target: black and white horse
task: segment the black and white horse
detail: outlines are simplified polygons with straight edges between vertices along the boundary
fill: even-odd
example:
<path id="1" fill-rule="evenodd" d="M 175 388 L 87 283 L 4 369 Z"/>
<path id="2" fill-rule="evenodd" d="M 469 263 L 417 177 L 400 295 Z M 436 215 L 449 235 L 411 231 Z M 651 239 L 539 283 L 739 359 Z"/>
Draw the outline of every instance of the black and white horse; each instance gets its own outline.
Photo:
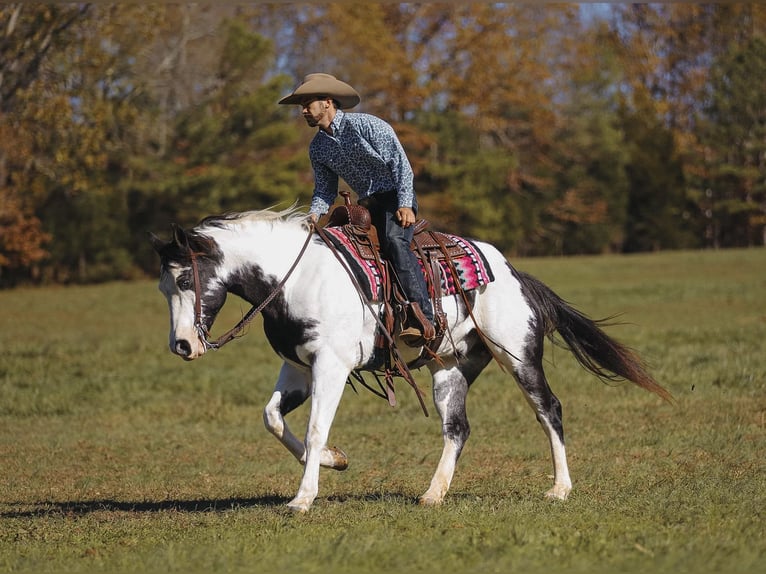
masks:
<path id="1" fill-rule="evenodd" d="M 264 332 L 270 344 L 284 361 L 273 394 L 263 413 L 266 428 L 305 466 L 300 486 L 289 507 L 305 513 L 317 497 L 320 466 L 343 470 L 348 460 L 341 450 L 327 446 L 328 435 L 350 373 L 370 362 L 378 324 L 371 311 L 381 304 L 366 305 L 339 260 L 315 233 L 307 216 L 293 207 L 283 211 L 263 210 L 207 218 L 190 231 L 175 227 L 171 241 L 164 241 L 152 235 L 152 242 L 162 261 L 159 288 L 167 300 L 170 312 L 169 350 L 187 360 L 198 358 L 210 347 L 207 334 L 230 292 L 262 308 Z M 449 332 L 438 351 L 441 360 L 426 364 L 433 378 L 433 399 L 442 422 L 443 451 L 428 489 L 420 498 L 421 504 L 441 504 L 449 488 L 457 462 L 469 434 L 465 400 L 470 386 L 494 356 L 514 377 L 549 439 L 555 478 L 547 497 L 566 499 L 572 487 L 565 450 L 561 405 L 549 386 L 542 367 L 544 339 L 558 332 L 583 367 L 600 377 L 626 379 L 669 400 L 671 396 L 645 371 L 638 356 L 605 334 L 598 324 L 570 306 L 540 281 L 513 268 L 496 248 L 486 243 L 474 242 L 492 269 L 495 280 L 469 293 L 473 319 L 463 298 L 456 296 L 443 297 Z M 288 428 L 284 416 L 312 397 L 305 441 L 298 439 Z M 416 359 L 418 351 L 398 345 L 406 360 Z"/>

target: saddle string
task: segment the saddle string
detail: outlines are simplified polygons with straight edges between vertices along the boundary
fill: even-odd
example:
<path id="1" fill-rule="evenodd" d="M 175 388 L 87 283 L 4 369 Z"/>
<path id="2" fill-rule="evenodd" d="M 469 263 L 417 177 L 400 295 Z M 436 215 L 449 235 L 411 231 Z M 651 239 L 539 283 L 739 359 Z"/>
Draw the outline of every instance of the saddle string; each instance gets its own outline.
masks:
<path id="1" fill-rule="evenodd" d="M 297 257 L 283 278 L 260 304 L 251 308 L 234 327 L 213 341 L 208 340 L 209 333 L 207 328 L 202 321 L 201 306 L 201 291 L 199 281 L 199 273 L 196 259 L 197 255 L 189 248 L 195 285 L 195 327 L 199 335 L 200 340 L 206 349 L 216 350 L 237 337 L 242 330 L 252 321 L 254 317 L 264 309 L 277 295 L 295 270 L 306 251 L 313 235 L 313 225 L 311 225 L 305 241 Z"/>
<path id="2" fill-rule="evenodd" d="M 383 385 L 377 372 L 373 371 L 372 373 L 378 384 L 379 389 L 376 389 L 369 385 L 360 372 L 355 370 L 350 373 L 348 381 L 353 391 L 357 394 L 359 393 L 354 385 L 354 380 L 360 383 L 364 387 L 376 396 L 385 400 L 390 399 L 385 393 L 385 388 Z"/>
<path id="3" fill-rule="evenodd" d="M 424 273 L 429 293 L 433 295 L 431 300 L 434 314 L 434 323 L 438 322 L 436 333 L 436 340 L 427 345 L 423 349 L 424 353 L 428 355 L 441 366 L 444 364 L 441 358 L 436 352 L 446 334 L 451 345 L 453 357 L 457 360 L 458 358 L 457 348 L 452 337 L 452 331 L 446 318 L 446 313 L 443 311 L 442 300 L 443 293 L 441 287 L 442 270 L 437 257 L 432 257 L 433 253 L 426 254 L 419 243 L 415 241 L 415 247 L 419 255 L 425 269 L 430 268 L 430 273 Z M 446 258 L 448 253 L 440 246 Z"/>
<path id="4" fill-rule="evenodd" d="M 450 257 L 445 257 L 445 260 L 455 281 L 456 288 L 460 294 L 479 337 L 484 343 L 499 366 L 502 371 L 507 373 L 507 370 L 493 349 L 488 343 L 491 343 L 501 349 L 510 356 L 520 362 L 522 362 L 515 355 L 484 333 L 474 315 L 472 307 L 464 290 L 460 282 L 460 275 Z M 446 255 L 446 246 L 441 238 L 436 234 L 431 235 Z"/>

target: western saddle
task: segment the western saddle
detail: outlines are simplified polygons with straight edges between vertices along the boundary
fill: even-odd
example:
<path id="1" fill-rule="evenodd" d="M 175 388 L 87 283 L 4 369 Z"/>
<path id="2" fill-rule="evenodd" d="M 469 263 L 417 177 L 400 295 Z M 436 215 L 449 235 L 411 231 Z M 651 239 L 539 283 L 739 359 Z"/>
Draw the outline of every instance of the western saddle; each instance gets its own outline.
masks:
<path id="1" fill-rule="evenodd" d="M 354 246 L 361 258 L 374 262 L 384 280 L 382 287 L 382 308 L 379 315 L 373 312 L 379 327 L 376 335 L 374 359 L 361 369 L 374 374 L 382 393 L 370 387 L 364 380 L 358 370 L 352 373 L 355 379 L 374 393 L 387 399 L 391 405 L 395 405 L 393 377 L 401 376 L 415 389 L 424 413 L 428 416 L 421 390 L 416 386 L 409 369 L 419 368 L 432 359 L 439 360 L 436 352 L 448 330 L 446 316 L 441 305 L 442 291 L 441 262 L 446 262 L 459 292 L 468 305 L 467 298 L 460 285 L 460 277 L 451 259 L 466 256 L 466 251 L 448 235 L 428 229 L 428 221 L 417 220 L 411 248 L 421 262 L 434 311 L 435 320 L 433 326 L 424 317 L 417 303 L 407 301 L 389 263 L 381 254 L 377 231 L 372 225 L 369 211 L 361 205 L 352 204 L 349 191 L 340 191 L 345 202 L 332 210 L 326 227 L 339 227 Z M 422 328 L 424 335 L 418 346 L 422 346 L 420 356 L 410 363 L 404 361 L 398 351 L 395 337 L 408 325 L 415 325 Z M 371 306 L 358 282 L 345 264 L 343 258 L 321 227 L 315 229 L 347 271 L 361 297 L 372 311 Z M 379 370 L 385 374 L 385 386 L 378 376 Z"/>

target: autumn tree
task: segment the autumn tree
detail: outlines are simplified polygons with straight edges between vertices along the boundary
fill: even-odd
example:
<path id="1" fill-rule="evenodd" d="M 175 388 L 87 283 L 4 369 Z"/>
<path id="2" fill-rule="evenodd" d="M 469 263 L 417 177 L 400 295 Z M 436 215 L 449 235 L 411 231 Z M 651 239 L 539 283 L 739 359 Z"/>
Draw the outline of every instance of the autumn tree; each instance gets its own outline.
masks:
<path id="1" fill-rule="evenodd" d="M 39 134 L 29 130 L 30 114 L 24 113 L 33 87 L 47 71 L 45 64 L 48 56 L 60 42 L 66 42 L 76 25 L 86 17 L 88 6 L 61 6 L 51 5 L 31 6 L 20 3 L 0 6 L 0 282 L 12 283 L 36 271 L 37 265 L 50 255 L 45 248 L 51 236 L 43 230 L 43 224 L 35 213 L 35 190 L 29 179 L 38 168 L 37 158 L 34 154 L 35 139 Z"/>
<path id="2" fill-rule="evenodd" d="M 619 113 L 621 96 L 614 87 L 623 81 L 623 70 L 611 34 L 604 22 L 582 32 L 593 36 L 592 42 L 576 42 L 562 66 L 562 73 L 570 83 L 559 91 L 557 111 L 558 121 L 553 152 L 554 195 L 547 201 L 541 213 L 535 254 L 557 254 L 618 252 L 622 250 L 628 213 L 628 197 L 629 179 L 626 172 L 629 155 L 624 139 L 624 131 Z"/>
<path id="3" fill-rule="evenodd" d="M 764 243 L 763 98 L 757 78 L 763 77 L 765 7 L 755 4 L 616 4 L 590 11 L 599 17 L 583 20 L 581 6 L 488 3 L 366 4 L 18 4 L 0 7 L 0 279 L 5 285 L 30 277 L 63 282 L 128 278 L 157 267 L 144 233 L 176 222 L 189 226 L 209 213 L 308 201 L 314 183 L 306 148 L 312 136 L 296 109 L 276 104 L 308 72 L 327 71 L 356 86 L 363 98 L 356 111 L 375 113 L 393 124 L 413 165 L 422 215 L 439 227 L 489 240 L 511 254 L 538 255 Z"/>
<path id="4" fill-rule="evenodd" d="M 722 54 L 713 67 L 710 88 L 710 102 L 701 118 L 703 125 L 700 138 L 705 146 L 708 177 L 703 182 L 706 192 L 700 202 L 708 202 L 708 214 L 711 223 L 706 235 L 713 246 L 750 245 L 766 245 L 766 94 L 761 80 L 766 77 L 766 38 L 754 37 L 742 46 L 731 44 L 729 52 Z"/>
<path id="5" fill-rule="evenodd" d="M 710 102 L 711 66 L 733 50 L 740 49 L 754 37 L 762 37 L 766 28 L 766 6 L 751 3 L 713 4 L 654 4 L 615 5 L 613 27 L 623 40 L 623 60 L 627 73 L 623 91 L 628 94 L 649 94 L 642 102 L 642 116 L 648 124 L 658 122 L 669 130 L 674 144 L 664 155 L 671 164 L 664 166 L 655 164 L 655 169 L 674 174 L 679 164 L 683 175 L 666 182 L 683 189 L 658 187 L 657 192 L 671 195 L 671 203 L 659 201 L 658 205 L 672 205 L 678 228 L 697 230 L 697 239 L 664 245 L 668 247 L 695 246 L 705 242 L 714 246 L 721 233 L 729 235 L 738 224 L 738 218 L 721 218 L 712 222 L 711 196 L 716 194 L 710 186 L 711 170 L 728 170 L 726 155 L 718 155 L 719 166 L 710 166 L 710 149 L 699 137 L 707 137 L 698 124 Z M 723 124 L 719 124 L 718 142 L 734 143 Z M 651 228 L 651 220 L 634 222 L 634 228 Z M 742 97 L 737 105 L 750 106 Z M 635 107 L 634 120 L 638 120 L 639 107 Z M 745 238 L 741 237 L 730 244 L 741 243 Z M 749 89 L 747 97 L 754 95 Z"/>
<path id="6" fill-rule="evenodd" d="M 240 21 L 230 21 L 221 30 L 225 41 L 219 54 L 218 70 L 221 78 L 220 88 L 210 91 L 207 98 L 178 116 L 172 154 L 173 162 L 182 168 L 184 181 L 181 200 L 187 207 L 180 210 L 184 216 L 194 212 L 198 218 L 202 215 L 227 211 L 261 208 L 281 202 L 293 203 L 301 194 L 306 201 L 310 196 L 310 187 L 300 191 L 300 168 L 306 169 L 308 161 L 304 150 L 295 145 L 297 133 L 290 129 L 289 117 L 292 110 L 276 104 L 290 85 L 287 78 L 280 76 L 267 77 L 273 55 L 270 41 L 248 30 Z"/>
<path id="7" fill-rule="evenodd" d="M 72 32 L 68 42 L 64 42 L 46 59 L 49 70 L 44 79 L 31 87 L 24 111 L 34 142 L 33 154 L 37 159 L 38 169 L 30 175 L 32 184 L 40 190 L 36 210 L 48 231 L 55 238 L 50 247 L 51 259 L 46 266 L 50 278 L 59 281 L 97 281 L 109 278 L 127 278 L 137 274 L 128 242 L 132 232 L 128 226 L 127 198 L 117 185 L 126 175 L 127 160 L 141 147 L 140 127 L 142 110 L 147 105 L 146 92 L 130 65 L 130 58 L 146 40 L 151 28 L 152 10 L 139 6 L 104 6 L 94 10 L 93 17 L 82 21 Z M 134 30 L 125 29 L 125 22 L 135 24 Z"/>

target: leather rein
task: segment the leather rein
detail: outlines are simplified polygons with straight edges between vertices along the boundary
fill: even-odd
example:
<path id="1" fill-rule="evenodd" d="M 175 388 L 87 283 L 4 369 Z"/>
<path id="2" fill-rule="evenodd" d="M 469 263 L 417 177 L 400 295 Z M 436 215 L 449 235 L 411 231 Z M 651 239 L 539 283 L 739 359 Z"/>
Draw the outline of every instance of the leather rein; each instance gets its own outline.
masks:
<path id="1" fill-rule="evenodd" d="M 379 317 L 370 304 L 362 294 L 363 290 L 354 276 L 328 238 L 326 233 L 319 227 L 311 224 L 305 241 L 298 255 L 283 278 L 260 304 L 252 307 L 235 326 L 215 340 L 209 340 L 210 334 L 202 319 L 201 289 L 199 271 L 197 260 L 199 254 L 194 252 L 187 242 L 187 247 L 191 263 L 195 294 L 194 316 L 194 327 L 200 341 L 206 350 L 216 350 L 240 335 L 253 318 L 265 308 L 279 293 L 296 268 L 298 264 L 303 257 L 315 232 L 325 241 L 350 277 L 357 291 L 367 305 L 390 346 L 397 361 L 401 374 L 415 391 L 425 416 L 429 415 L 425 404 L 423 391 L 418 387 L 404 359 L 400 356 L 391 336 Z"/>
<path id="2" fill-rule="evenodd" d="M 254 305 L 233 328 L 214 340 L 209 339 L 210 334 L 202 319 L 201 289 L 197 259 L 198 255 L 188 246 L 194 283 L 195 297 L 195 311 L 194 326 L 199 338 L 206 350 L 212 349 L 216 350 L 237 337 L 253 319 L 259 313 L 277 296 L 296 268 L 306 251 L 314 233 L 314 225 L 312 224 L 303 246 L 290 268 L 282 279 L 259 305 Z"/>

